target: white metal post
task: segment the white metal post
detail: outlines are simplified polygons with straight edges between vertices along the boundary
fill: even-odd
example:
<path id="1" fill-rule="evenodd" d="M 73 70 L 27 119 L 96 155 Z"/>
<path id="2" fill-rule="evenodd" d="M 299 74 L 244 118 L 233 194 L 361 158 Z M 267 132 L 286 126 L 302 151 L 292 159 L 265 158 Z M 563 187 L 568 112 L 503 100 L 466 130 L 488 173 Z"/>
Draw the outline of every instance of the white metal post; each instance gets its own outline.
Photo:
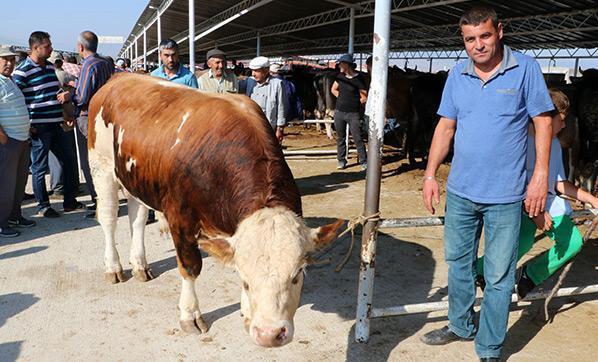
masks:
<path id="1" fill-rule="evenodd" d="M 143 69 L 147 71 L 148 67 L 147 66 L 147 47 L 146 28 L 144 25 L 143 34 Z"/>
<path id="2" fill-rule="evenodd" d="M 161 60 L 159 52 L 159 46 L 162 40 L 161 37 L 161 14 L 159 9 L 158 8 L 157 15 L 157 33 L 158 53 L 158 63 L 159 67 L 161 64 Z"/>
<path id="3" fill-rule="evenodd" d="M 138 39 L 136 36 L 135 41 L 135 70 L 137 70 L 138 66 Z"/>
<path id="4" fill-rule="evenodd" d="M 383 129 L 385 116 L 387 85 L 390 26 L 390 18 L 391 0 L 376 0 L 374 24 L 372 78 L 369 95 L 371 99 L 371 115 L 369 126 L 368 168 L 366 178 L 366 185 L 364 215 L 369 217 L 378 213 L 379 209 L 381 179 L 381 157 L 383 141 Z M 378 221 L 374 218 L 367 221 L 363 227 L 360 260 L 355 336 L 356 342 L 368 342 L 370 333 L 370 323 L 373 293 Z"/>
<path id="5" fill-rule="evenodd" d="M 575 63 L 574 68 L 575 66 L 574 75 L 576 77 L 578 77 L 579 73 L 579 57 L 576 57 L 575 59 Z"/>
<path id="6" fill-rule="evenodd" d="M 189 44 L 189 67 L 192 73 L 195 74 L 195 49 L 194 45 L 195 41 L 195 19 L 194 0 L 189 0 L 188 4 L 189 12 L 188 16 L 189 34 L 188 38 Z"/>
<path id="7" fill-rule="evenodd" d="M 349 31 L 348 51 L 349 55 L 354 53 L 354 42 L 355 22 L 355 8 L 351 6 L 350 10 Z"/>
<path id="8" fill-rule="evenodd" d="M 261 52 L 261 37 L 259 32 L 257 33 L 256 42 L 256 56 L 260 56 Z"/>

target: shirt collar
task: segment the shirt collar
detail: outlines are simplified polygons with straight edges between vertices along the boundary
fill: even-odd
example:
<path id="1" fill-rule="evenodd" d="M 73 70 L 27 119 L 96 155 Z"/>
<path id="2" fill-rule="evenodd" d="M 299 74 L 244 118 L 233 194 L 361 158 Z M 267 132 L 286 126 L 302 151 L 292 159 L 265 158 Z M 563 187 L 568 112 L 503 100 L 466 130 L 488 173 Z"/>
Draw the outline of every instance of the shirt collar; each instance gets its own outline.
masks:
<path id="1" fill-rule="evenodd" d="M 177 72 L 172 78 L 169 78 L 169 76 L 170 75 L 166 74 L 164 65 L 162 64 L 160 67 L 160 69 L 161 73 L 165 75 L 167 79 L 172 79 L 181 77 L 182 75 L 183 67 L 180 63 Z"/>
<path id="2" fill-rule="evenodd" d="M 256 85 L 259 86 L 264 86 L 268 85 L 271 79 L 271 76 L 268 76 L 268 77 L 264 82 L 260 84 L 260 83 L 256 81 Z"/>
<path id="3" fill-rule="evenodd" d="M 517 62 L 510 47 L 503 45 L 503 59 L 499 68 L 495 75 L 504 73 L 508 70 L 518 66 Z M 477 77 L 473 61 L 470 58 L 461 73 Z"/>

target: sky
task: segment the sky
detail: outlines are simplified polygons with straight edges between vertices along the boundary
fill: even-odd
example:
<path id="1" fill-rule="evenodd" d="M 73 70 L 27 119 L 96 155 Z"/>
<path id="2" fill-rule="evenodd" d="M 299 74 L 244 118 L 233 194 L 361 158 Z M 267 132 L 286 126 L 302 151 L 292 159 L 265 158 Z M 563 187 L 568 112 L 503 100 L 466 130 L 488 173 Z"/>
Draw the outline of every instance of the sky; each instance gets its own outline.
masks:
<path id="1" fill-rule="evenodd" d="M 148 0 L 56 0 L 52 1 L 44 0 L 2 0 L 2 19 L 0 23 L 0 44 L 18 45 L 27 46 L 30 33 L 34 31 L 41 30 L 50 33 L 54 49 L 69 51 L 74 51 L 77 37 L 80 32 L 86 30 L 91 30 L 99 36 L 118 36 L 127 37 L 136 21 L 147 4 Z M 98 52 L 104 55 L 116 56 L 123 44 L 100 44 Z"/>

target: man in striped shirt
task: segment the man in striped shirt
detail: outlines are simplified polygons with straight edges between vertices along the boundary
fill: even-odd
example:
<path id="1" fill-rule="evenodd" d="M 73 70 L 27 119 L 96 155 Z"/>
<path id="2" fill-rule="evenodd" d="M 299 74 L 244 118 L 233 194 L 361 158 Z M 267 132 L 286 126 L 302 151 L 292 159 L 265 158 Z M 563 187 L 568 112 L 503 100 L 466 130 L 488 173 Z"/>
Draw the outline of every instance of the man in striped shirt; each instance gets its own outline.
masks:
<path id="1" fill-rule="evenodd" d="M 31 137 L 32 141 L 31 162 L 32 181 L 34 193 L 38 203 L 39 212 L 41 216 L 52 218 L 60 215 L 50 205 L 45 179 L 45 174 L 48 167 L 48 152 L 52 151 L 63 165 L 64 171 L 64 198 L 63 205 L 64 211 L 68 212 L 84 208 L 76 199 L 76 188 L 78 177 L 76 160 L 71 138 L 73 133 L 64 131 L 61 126 L 64 121 L 61 104 L 65 102 L 68 92 L 62 93 L 53 65 L 47 61 L 53 51 L 49 33 L 37 31 L 30 34 L 29 44 L 32 53 L 17 68 L 13 74 L 13 79 L 24 95 L 28 110 L 31 124 Z"/>
<path id="2" fill-rule="evenodd" d="M 98 40 L 97 35 L 90 31 L 85 31 L 79 34 L 77 42 L 77 49 L 83 60 L 81 72 L 77 85 L 74 102 L 77 106 L 80 113 L 77 119 L 77 125 L 76 129 L 79 152 L 79 160 L 91 198 L 92 204 L 87 208 L 95 211 L 96 194 L 91 175 L 89 165 L 87 144 L 88 130 L 88 109 L 89 103 L 92 97 L 109 79 L 114 71 L 114 67 L 108 61 L 97 54 Z M 92 213 L 85 216 L 88 217 L 94 217 L 96 213 Z"/>

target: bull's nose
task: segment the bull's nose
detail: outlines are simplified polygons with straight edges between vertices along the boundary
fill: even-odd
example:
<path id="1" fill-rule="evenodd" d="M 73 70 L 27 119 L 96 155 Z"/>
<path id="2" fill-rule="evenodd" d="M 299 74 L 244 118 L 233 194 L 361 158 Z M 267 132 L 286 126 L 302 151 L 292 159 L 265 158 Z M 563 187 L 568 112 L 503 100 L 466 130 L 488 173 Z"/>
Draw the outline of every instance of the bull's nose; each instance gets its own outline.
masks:
<path id="1" fill-rule="evenodd" d="M 278 347 L 284 345 L 290 341 L 288 330 L 284 327 L 278 328 L 263 328 L 254 327 L 254 337 L 256 341 L 260 346 L 269 347 Z"/>

